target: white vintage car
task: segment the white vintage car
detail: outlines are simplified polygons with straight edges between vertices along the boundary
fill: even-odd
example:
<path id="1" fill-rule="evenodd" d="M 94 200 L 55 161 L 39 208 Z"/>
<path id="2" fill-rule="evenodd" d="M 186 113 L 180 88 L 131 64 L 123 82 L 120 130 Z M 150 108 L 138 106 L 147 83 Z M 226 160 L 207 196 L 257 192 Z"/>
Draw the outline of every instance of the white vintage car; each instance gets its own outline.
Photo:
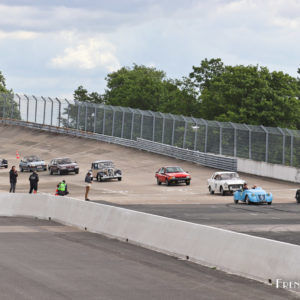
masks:
<path id="1" fill-rule="evenodd" d="M 243 185 L 245 182 L 244 180 L 240 179 L 238 173 L 234 172 L 215 172 L 208 180 L 208 187 L 210 194 L 215 194 L 213 193 L 218 192 L 224 195 L 228 192 L 228 193 L 233 194 L 233 192 L 242 189 Z"/>

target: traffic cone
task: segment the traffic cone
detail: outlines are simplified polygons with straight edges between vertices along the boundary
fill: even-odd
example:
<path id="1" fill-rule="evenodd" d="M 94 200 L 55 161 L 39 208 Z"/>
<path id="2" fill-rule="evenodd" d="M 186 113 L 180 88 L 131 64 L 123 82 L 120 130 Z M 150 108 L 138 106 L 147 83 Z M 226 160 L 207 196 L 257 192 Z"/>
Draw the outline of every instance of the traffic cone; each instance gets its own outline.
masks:
<path id="1" fill-rule="evenodd" d="M 18 150 L 16 152 L 16 159 L 20 159 L 20 156 Z"/>

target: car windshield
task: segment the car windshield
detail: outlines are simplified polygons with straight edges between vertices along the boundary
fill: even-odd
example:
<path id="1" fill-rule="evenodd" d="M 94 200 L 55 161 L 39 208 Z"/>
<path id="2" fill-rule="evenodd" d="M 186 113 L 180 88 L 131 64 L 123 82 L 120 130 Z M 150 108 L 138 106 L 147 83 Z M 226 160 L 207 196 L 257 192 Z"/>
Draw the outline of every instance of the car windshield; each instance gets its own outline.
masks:
<path id="1" fill-rule="evenodd" d="M 71 159 L 67 158 L 65 158 L 57 160 L 57 163 L 60 164 L 68 164 L 72 163 Z"/>
<path id="2" fill-rule="evenodd" d="M 99 168 L 109 167 L 113 167 L 113 162 L 109 161 L 105 161 L 107 162 L 100 162 L 99 164 Z"/>
<path id="3" fill-rule="evenodd" d="M 28 157 L 25 159 L 29 162 L 30 162 L 41 161 L 39 160 L 41 159 L 36 156 L 31 156 L 29 157 Z"/>
<path id="4" fill-rule="evenodd" d="M 167 167 L 166 169 L 166 173 L 173 173 L 184 172 L 184 170 L 180 167 Z"/>
<path id="5" fill-rule="evenodd" d="M 239 178 L 238 174 L 236 173 L 226 173 L 219 175 L 221 176 L 221 180 L 237 179 Z"/>

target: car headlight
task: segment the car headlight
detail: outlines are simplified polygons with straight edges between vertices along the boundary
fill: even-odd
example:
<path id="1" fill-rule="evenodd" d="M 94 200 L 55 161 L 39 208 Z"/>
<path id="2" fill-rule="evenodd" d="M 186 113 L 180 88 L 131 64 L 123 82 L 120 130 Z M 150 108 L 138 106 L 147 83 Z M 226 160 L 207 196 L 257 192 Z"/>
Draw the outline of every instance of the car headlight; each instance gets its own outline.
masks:
<path id="1" fill-rule="evenodd" d="M 171 179 L 175 179 L 177 177 L 174 176 L 172 177 L 171 178 Z"/>
<path id="2" fill-rule="evenodd" d="M 189 177 L 191 176 L 186 176 L 187 179 L 191 178 Z"/>

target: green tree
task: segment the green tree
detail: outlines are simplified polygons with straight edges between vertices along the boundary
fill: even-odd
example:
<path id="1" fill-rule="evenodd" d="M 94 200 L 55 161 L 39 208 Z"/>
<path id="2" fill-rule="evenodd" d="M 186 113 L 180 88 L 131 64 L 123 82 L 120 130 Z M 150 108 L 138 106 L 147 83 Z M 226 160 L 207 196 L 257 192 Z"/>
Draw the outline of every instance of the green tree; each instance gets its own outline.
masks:
<path id="1" fill-rule="evenodd" d="M 20 113 L 17 104 L 14 100 L 14 98 L 12 90 L 8 90 L 6 87 L 6 81 L 4 76 L 0 70 L 0 117 L 7 118 L 20 119 Z"/>
<path id="2" fill-rule="evenodd" d="M 201 114 L 203 118 L 212 120 L 225 121 L 258 125 L 272 126 L 277 127 L 300 128 L 300 124 L 298 117 L 300 110 L 300 106 L 298 97 L 299 93 L 299 85 L 296 78 L 282 72 L 270 72 L 266 67 L 237 65 L 239 66 L 223 66 L 223 62 L 218 61 L 218 65 L 209 63 L 210 61 L 205 60 L 205 64 L 202 63 L 195 76 L 195 68 L 192 76 L 190 75 L 196 83 L 197 87 L 200 87 L 201 93 L 199 96 L 201 100 Z"/>
<path id="3" fill-rule="evenodd" d="M 74 95 L 74 100 L 83 102 L 98 103 L 103 103 L 104 101 L 103 96 L 99 94 L 96 92 L 88 93 L 87 88 L 86 90 L 83 86 L 79 86 L 74 92 L 73 97 Z"/>

